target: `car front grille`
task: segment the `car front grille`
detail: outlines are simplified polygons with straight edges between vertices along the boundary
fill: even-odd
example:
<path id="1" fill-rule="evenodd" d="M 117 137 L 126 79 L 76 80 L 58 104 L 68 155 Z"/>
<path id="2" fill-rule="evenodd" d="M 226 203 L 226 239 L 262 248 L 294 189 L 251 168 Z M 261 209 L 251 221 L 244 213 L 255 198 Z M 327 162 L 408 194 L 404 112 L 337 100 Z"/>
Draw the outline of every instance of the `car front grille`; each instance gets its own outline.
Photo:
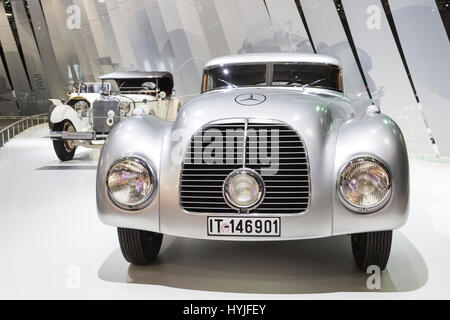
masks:
<path id="1" fill-rule="evenodd" d="M 112 127 L 107 124 L 107 120 L 108 116 L 107 115 L 110 110 L 114 111 L 115 114 L 114 119 L 114 125 L 120 121 L 120 117 L 119 106 L 120 100 L 116 98 L 112 97 L 103 97 L 103 98 L 95 100 L 93 104 L 93 128 L 96 133 L 108 133 L 111 131 Z"/>
<path id="2" fill-rule="evenodd" d="M 225 202 L 222 192 L 222 187 L 225 179 L 233 170 L 244 167 L 255 170 L 262 176 L 266 187 L 264 201 L 258 206 L 247 213 L 274 214 L 293 214 L 305 212 L 309 206 L 310 196 L 310 186 L 309 167 L 307 151 L 301 138 L 295 130 L 288 125 L 279 121 L 252 119 L 231 119 L 208 124 L 194 134 L 187 149 L 183 162 L 181 174 L 180 189 L 181 207 L 189 212 L 200 213 L 237 213 L 236 209 L 232 208 Z"/>

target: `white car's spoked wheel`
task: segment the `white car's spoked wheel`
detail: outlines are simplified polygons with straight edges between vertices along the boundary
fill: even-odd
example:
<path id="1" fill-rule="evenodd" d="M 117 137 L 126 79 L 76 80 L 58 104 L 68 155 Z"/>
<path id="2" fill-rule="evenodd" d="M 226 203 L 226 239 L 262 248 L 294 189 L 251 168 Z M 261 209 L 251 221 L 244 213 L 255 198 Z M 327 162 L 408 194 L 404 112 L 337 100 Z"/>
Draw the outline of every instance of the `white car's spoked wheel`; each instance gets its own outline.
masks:
<path id="1" fill-rule="evenodd" d="M 73 141 L 65 140 L 54 140 L 53 143 L 55 152 L 58 157 L 62 161 L 68 161 L 73 159 L 76 150 L 76 146 L 74 145 Z M 69 120 L 66 120 L 59 123 L 53 124 L 52 131 L 63 131 L 76 132 L 75 128 Z"/>
<path id="2" fill-rule="evenodd" d="M 352 248 L 353 254 L 356 264 L 360 270 L 366 272 L 368 267 L 374 265 L 378 266 L 382 271 L 386 268 L 391 250 L 392 238 L 392 231 L 381 231 L 379 232 L 374 232 L 355 234 L 351 235 Z"/>
<path id="3" fill-rule="evenodd" d="M 155 260 L 160 250 L 162 242 L 163 235 L 158 233 L 147 231 L 123 228 L 118 228 L 118 234 L 121 250 L 124 257 L 130 263 L 137 265 L 145 265 L 149 264 Z"/>

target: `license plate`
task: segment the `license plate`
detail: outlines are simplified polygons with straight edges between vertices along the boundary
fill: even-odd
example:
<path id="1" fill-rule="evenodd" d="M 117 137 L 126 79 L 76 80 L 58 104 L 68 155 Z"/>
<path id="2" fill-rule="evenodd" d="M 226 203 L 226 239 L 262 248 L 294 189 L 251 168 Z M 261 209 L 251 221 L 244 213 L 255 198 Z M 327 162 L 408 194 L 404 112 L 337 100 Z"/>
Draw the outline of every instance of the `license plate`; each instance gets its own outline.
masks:
<path id="1" fill-rule="evenodd" d="M 63 131 L 62 134 L 62 139 L 65 140 L 94 140 L 94 133 L 92 132 L 77 132 Z"/>
<path id="2" fill-rule="evenodd" d="M 281 219 L 278 217 L 266 217 L 262 218 L 258 217 L 208 217 L 208 236 L 237 236 L 260 237 L 279 237 L 281 233 Z"/>

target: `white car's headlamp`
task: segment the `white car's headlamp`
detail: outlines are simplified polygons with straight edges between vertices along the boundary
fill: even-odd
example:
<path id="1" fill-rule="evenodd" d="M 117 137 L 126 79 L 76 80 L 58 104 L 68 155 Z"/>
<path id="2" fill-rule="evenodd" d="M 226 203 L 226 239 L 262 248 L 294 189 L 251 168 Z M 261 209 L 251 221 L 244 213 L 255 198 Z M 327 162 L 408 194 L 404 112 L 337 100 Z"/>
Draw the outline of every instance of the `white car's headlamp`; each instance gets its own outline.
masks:
<path id="1" fill-rule="evenodd" d="M 108 172 L 106 182 L 108 194 L 113 202 L 118 206 L 124 209 L 131 210 L 138 210 L 143 208 L 149 204 L 153 199 L 156 193 L 157 187 L 157 179 L 154 170 L 144 161 L 136 157 L 128 157 L 117 161 L 111 166 Z"/>
<path id="2" fill-rule="evenodd" d="M 130 111 L 131 108 L 131 104 L 129 102 L 123 101 L 119 103 L 119 108 L 120 116 L 122 117 L 127 116 Z"/>
<path id="3" fill-rule="evenodd" d="M 78 113 L 80 117 L 86 117 L 88 113 L 89 109 L 89 105 L 87 102 L 82 100 L 82 101 L 77 102 L 74 106 L 74 110 Z"/>
<path id="4" fill-rule="evenodd" d="M 391 176 L 386 166 L 376 159 L 369 157 L 360 157 L 350 161 L 342 170 L 339 177 L 338 194 L 341 201 L 345 206 L 351 210 L 363 213 L 369 213 L 381 209 L 389 200 L 391 193 Z"/>
<path id="5" fill-rule="evenodd" d="M 265 191 L 265 186 L 263 181 L 259 174 L 255 171 L 247 168 L 242 168 L 234 171 L 226 178 L 223 187 L 223 194 L 226 201 L 230 206 L 236 209 L 247 209 L 254 208 L 262 202 Z"/>

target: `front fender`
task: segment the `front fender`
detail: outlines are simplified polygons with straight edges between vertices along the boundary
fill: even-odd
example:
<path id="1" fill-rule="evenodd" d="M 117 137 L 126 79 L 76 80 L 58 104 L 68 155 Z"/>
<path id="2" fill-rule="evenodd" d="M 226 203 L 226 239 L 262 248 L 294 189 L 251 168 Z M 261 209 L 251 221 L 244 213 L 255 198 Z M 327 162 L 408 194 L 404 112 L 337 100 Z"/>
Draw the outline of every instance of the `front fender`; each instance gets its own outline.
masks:
<path id="1" fill-rule="evenodd" d="M 158 232 L 160 231 L 159 220 L 159 211 L 160 205 L 159 200 L 160 188 L 165 186 L 159 185 L 160 175 L 162 146 L 168 134 L 171 123 L 153 116 L 135 116 L 129 117 L 115 125 L 109 135 L 102 149 L 97 170 L 96 189 L 96 194 L 98 214 L 101 221 L 107 225 Z M 114 162 L 128 156 L 132 156 L 139 157 L 152 167 L 157 176 L 158 182 L 158 189 L 153 201 L 146 208 L 136 211 L 128 211 L 117 207 L 110 199 L 107 190 L 106 183 L 108 170 Z"/>
<path id="2" fill-rule="evenodd" d="M 52 104 L 54 106 L 58 106 L 63 104 L 61 100 L 57 99 L 49 99 L 49 100 Z"/>
<path id="3" fill-rule="evenodd" d="M 71 121 L 77 131 L 83 131 L 83 126 L 82 121 L 78 114 L 71 106 L 63 104 L 59 104 L 61 105 L 56 105 L 52 111 L 50 117 L 50 122 L 53 123 L 58 123 L 67 120 Z"/>
<path id="4" fill-rule="evenodd" d="M 181 105 L 180 101 L 176 98 L 171 98 L 169 102 L 168 110 L 167 115 L 167 120 L 171 121 L 175 121 L 176 118 L 181 107 Z"/>
<path id="5" fill-rule="evenodd" d="M 336 189 L 333 196 L 333 234 L 350 234 L 357 230 L 364 230 L 365 232 L 391 230 L 396 229 L 405 224 L 408 216 L 409 192 L 409 168 L 407 150 L 401 130 L 393 120 L 384 114 L 374 113 L 364 113 L 358 117 L 343 122 L 339 130 L 336 148 L 334 185 Z M 392 192 L 390 200 L 384 208 L 374 213 L 368 214 L 357 213 L 347 210 L 338 198 L 337 189 L 340 171 L 351 159 L 364 155 L 372 156 L 384 162 L 390 170 L 392 178 Z"/>

